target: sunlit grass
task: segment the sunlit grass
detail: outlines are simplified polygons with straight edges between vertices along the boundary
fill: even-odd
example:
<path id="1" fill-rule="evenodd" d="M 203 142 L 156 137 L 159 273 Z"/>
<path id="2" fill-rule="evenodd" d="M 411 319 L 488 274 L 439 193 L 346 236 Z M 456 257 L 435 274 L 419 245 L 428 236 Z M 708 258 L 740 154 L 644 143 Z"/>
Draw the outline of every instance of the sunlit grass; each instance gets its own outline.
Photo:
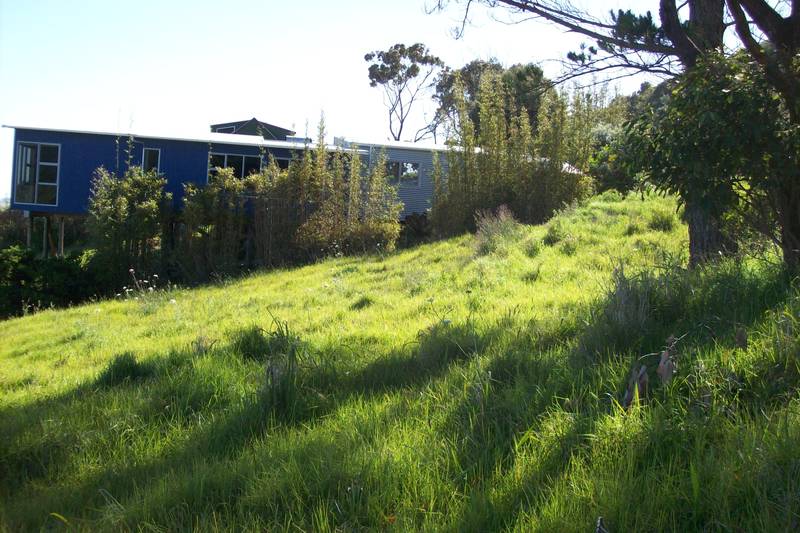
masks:
<path id="1" fill-rule="evenodd" d="M 777 269 L 755 260 L 689 274 L 679 270 L 687 241 L 672 198 L 604 198 L 564 213 L 547 225 L 504 232 L 487 246 L 466 235 L 384 256 L 337 258 L 306 267 L 251 276 L 212 287 L 154 293 L 137 300 L 103 302 L 0 322 L 0 523 L 10 530 L 47 528 L 176 530 L 273 529 L 335 530 L 378 529 L 590 531 L 599 515 L 613 531 L 721 529 L 778 530 L 797 528 L 800 487 L 797 342 L 799 300 Z M 669 335 L 681 336 L 676 378 L 661 387 L 650 354 L 662 349 Z M 651 383 L 647 396 L 627 410 L 619 407 L 631 368 L 642 363 L 650 367 Z M 748 332 L 748 347 L 736 346 L 735 331 Z"/>

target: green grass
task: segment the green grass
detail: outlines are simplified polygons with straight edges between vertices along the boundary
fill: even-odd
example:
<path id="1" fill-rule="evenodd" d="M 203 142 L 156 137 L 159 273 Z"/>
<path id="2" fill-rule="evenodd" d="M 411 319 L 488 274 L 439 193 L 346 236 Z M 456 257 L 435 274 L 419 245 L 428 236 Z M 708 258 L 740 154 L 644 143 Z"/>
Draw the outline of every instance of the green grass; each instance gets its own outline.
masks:
<path id="1" fill-rule="evenodd" d="M 0 322 L 0 527 L 9 530 L 310 530 L 591 531 L 599 515 L 611 531 L 795 531 L 800 524 L 800 430 L 798 348 L 800 297 L 777 268 L 762 260 L 737 261 L 689 273 L 680 268 L 687 238 L 682 224 L 651 224 L 652 213 L 675 213 L 672 198 L 620 199 L 607 195 L 563 214 L 546 226 L 507 231 L 486 247 L 468 235 L 384 256 L 333 259 L 302 268 L 260 274 L 212 287 L 154 293 L 137 300 L 103 302 Z M 655 373 L 658 355 L 670 335 L 678 336 L 676 378 L 663 387 Z M 650 390 L 627 410 L 620 406 L 631 369 L 647 364 Z"/>

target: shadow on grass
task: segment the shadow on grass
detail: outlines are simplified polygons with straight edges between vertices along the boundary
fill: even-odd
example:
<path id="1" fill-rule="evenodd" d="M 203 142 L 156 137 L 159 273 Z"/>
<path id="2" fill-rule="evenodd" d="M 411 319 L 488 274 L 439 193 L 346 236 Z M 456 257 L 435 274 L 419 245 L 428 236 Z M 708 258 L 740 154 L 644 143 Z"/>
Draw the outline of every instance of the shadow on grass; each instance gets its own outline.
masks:
<path id="1" fill-rule="evenodd" d="M 629 278 L 619 275 L 607 296 L 586 310 L 582 325 L 562 325 L 560 333 L 543 337 L 551 339 L 542 351 L 523 345 L 510 346 L 492 359 L 490 364 L 465 378 L 474 394 L 466 394 L 445 427 L 459 465 L 463 465 L 461 482 L 468 499 L 463 516 L 453 518 L 452 529 L 484 531 L 512 528 L 522 514 L 539 514 L 576 457 L 590 465 L 595 454 L 589 437 L 596 431 L 599 420 L 613 413 L 622 395 L 629 369 L 644 354 L 662 349 L 669 335 L 681 336 L 681 364 L 690 367 L 696 354 L 735 347 L 734 335 L 739 328 L 746 330 L 764 320 L 765 312 L 783 304 L 791 291 L 787 278 L 779 270 L 753 271 L 740 264 L 729 263 L 696 272 L 670 271 L 660 276 L 645 275 Z M 654 391 L 655 420 L 652 430 L 626 452 L 634 476 L 661 475 L 668 480 L 672 469 L 688 469 L 697 434 L 706 434 L 705 423 L 713 416 L 707 407 L 681 415 L 663 391 Z M 547 445 L 540 441 L 534 466 L 517 466 L 519 444 L 532 434 L 544 439 L 553 429 L 547 426 L 549 408 L 554 408 L 566 419 Z M 598 515 L 620 519 L 620 526 L 630 517 L 630 505 L 604 509 L 587 504 L 584 524 L 549 524 L 553 529 L 589 530 Z M 672 392 L 685 398 L 707 393 L 708 382 L 699 394 L 691 375 Z M 498 490 L 498 486 L 518 468 L 526 474 L 508 490 Z M 707 510 L 705 516 L 692 516 L 687 523 L 702 528 L 713 522 L 713 510 Z M 788 399 L 787 390 L 796 390 L 800 383 L 786 378 L 779 397 Z M 659 388 L 654 365 L 649 361 L 652 387 Z M 634 498 L 638 486 L 633 483 L 623 491 Z M 730 405 L 743 406 L 730 393 Z"/>
<path id="2" fill-rule="evenodd" d="M 787 284 L 778 276 L 723 270 L 686 275 L 696 279 L 671 278 L 617 279 L 614 291 L 571 323 L 521 327 L 511 318 L 480 326 L 471 321 L 453 324 L 442 321 L 421 332 L 416 342 L 380 355 L 364 366 L 340 365 L 326 359 L 327 352 L 285 334 L 281 337 L 249 328 L 230 334 L 230 343 L 207 352 L 224 364 L 258 365 L 257 384 L 275 359 L 286 355 L 291 346 L 301 346 L 297 403 L 288 415 L 277 409 L 264 394 L 249 389 L 245 396 L 199 377 L 191 363 L 199 354 L 177 351 L 147 364 L 126 353 L 116 357 L 95 381 L 62 395 L 0 412 L 0 432 L 4 434 L 0 478 L 5 500 L 17 503 L 8 512 L 11 527 L 36 528 L 46 524 L 41 508 L 92 521 L 108 514 L 109 502 L 98 490 L 109 490 L 130 518 L 153 511 L 137 511 L 137 499 L 148 493 L 156 494 L 166 510 L 188 505 L 192 512 L 175 528 L 188 527 L 192 514 L 209 513 L 222 504 L 231 510 L 241 505 L 266 519 L 281 521 L 282 507 L 302 479 L 303 493 L 294 495 L 311 505 L 334 498 L 344 506 L 341 516 L 355 515 L 354 523 L 381 526 L 347 490 L 354 483 L 341 458 L 368 445 L 356 435 L 403 417 L 402 410 L 359 421 L 352 430 L 323 435 L 307 431 L 308 439 L 293 450 L 279 448 L 278 457 L 309 457 L 307 480 L 300 472 L 274 483 L 275 492 L 240 499 L 259 472 L 248 467 L 248 445 L 319 424 L 345 406 L 401 390 L 421 390 L 455 369 L 463 374 L 464 392 L 437 431 L 454 456 L 451 479 L 469 501 L 462 516 L 450 516 L 455 529 L 495 529 L 512 526 L 523 513 L 534 511 L 546 501 L 554 483 L 565 475 L 574 457 L 592 457 L 587 435 L 594 433 L 599 419 L 609 414 L 631 364 L 644 352 L 660 349 L 667 335 L 689 332 L 682 349 L 688 353 L 730 342 L 734 328 L 749 326 L 785 298 Z M 113 420 L 81 418 L 111 416 L 91 405 L 126 401 L 127 416 L 140 417 L 150 428 L 169 433 L 170 426 L 183 424 L 186 433 L 151 457 L 124 465 L 118 458 L 76 482 L 68 479 L 70 464 L 88 433 L 108 431 Z M 545 440 L 535 467 L 525 467 L 523 480 L 494 497 L 491 491 L 516 468 L 521 441 L 545 433 L 550 407 L 558 407 L 566 416 L 560 431 Z M 680 458 L 689 437 L 679 438 L 663 464 L 686 464 Z M 343 345 L 368 346 L 371 339 L 355 337 L 341 340 Z M 634 451 L 644 456 L 650 444 L 644 443 Z M 50 429 L 44 421 L 58 420 L 61 425 Z M 27 427 L 45 425 L 43 434 Z"/>
<path id="3" fill-rule="evenodd" d="M 438 323 L 420 334 L 418 342 L 383 355 L 362 367 L 344 371 L 322 361 L 324 353 L 306 357 L 301 373 L 299 402 L 289 414 L 279 411 L 260 390 L 249 392 L 245 398 L 236 398 L 236 393 L 220 389 L 219 384 L 202 379 L 191 361 L 204 356 L 219 358 L 219 364 L 263 365 L 288 350 L 290 331 L 282 337 L 251 328 L 231 333 L 229 344 L 197 354 L 191 350 L 173 352 L 162 358 L 140 361 L 132 352 L 116 355 L 96 379 L 66 393 L 0 412 L 0 429 L 5 435 L 0 483 L 6 496 L 18 501 L 10 515 L 15 527 L 43 527 L 41 520 L 50 520 L 35 511 L 42 501 L 56 502 L 60 514 L 88 519 L 107 503 L 98 490 L 113 486 L 113 497 L 121 503 L 144 486 L 157 487 L 160 479 L 184 465 L 188 477 L 197 461 L 229 461 L 251 442 L 270 434 L 313 424 L 352 401 L 364 401 L 373 396 L 423 385 L 439 377 L 452 365 L 472 355 L 499 332 L 477 332 L 474 326 Z M 129 416 L 139 431 L 166 430 L 183 425 L 190 436 L 150 459 L 124 467 L 117 459 L 84 478 L 78 487 L 67 479 L 81 449 L 106 439 L 118 447 L 121 443 L 103 435 L 124 424 Z M 31 425 L 57 419 L 59 426 L 52 431 L 31 431 Z M 108 419 L 120 413 L 104 407 L 115 404 L 123 410 L 121 420 Z M 342 341 L 354 345 L 365 344 L 359 337 Z M 315 348 L 295 339 L 306 351 Z"/>

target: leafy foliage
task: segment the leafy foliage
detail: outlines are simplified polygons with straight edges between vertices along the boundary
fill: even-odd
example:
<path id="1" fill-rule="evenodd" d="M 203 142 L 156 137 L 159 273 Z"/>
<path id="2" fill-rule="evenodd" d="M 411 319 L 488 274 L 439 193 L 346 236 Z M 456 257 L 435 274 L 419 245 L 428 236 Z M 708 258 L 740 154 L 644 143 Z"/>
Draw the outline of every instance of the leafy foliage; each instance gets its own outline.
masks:
<path id="1" fill-rule="evenodd" d="M 172 207 L 172 194 L 165 191 L 166 179 L 154 171 L 144 172 L 140 167 L 130 166 L 123 176 L 118 176 L 101 167 L 96 171 L 92 185 L 88 211 L 87 225 L 92 244 L 98 250 L 94 262 L 103 264 L 100 282 L 103 289 L 113 290 L 123 283 L 130 268 L 143 272 L 152 272 L 161 270 L 161 251 Z"/>
<path id="2" fill-rule="evenodd" d="M 30 250 L 18 245 L 0 249 L 0 318 L 19 315 L 30 311 L 49 308 L 54 306 L 61 307 L 83 301 L 99 292 L 96 281 L 99 273 L 91 264 L 92 252 L 66 257 L 57 257 L 39 258 Z"/>
<path id="3" fill-rule="evenodd" d="M 185 225 L 185 233 L 182 237 L 180 259 L 184 273 L 190 280 L 202 280 L 214 276 L 231 275 L 239 270 L 242 257 L 242 244 L 245 228 L 245 182 L 234 176 L 232 169 L 217 169 L 214 175 L 210 176 L 207 185 L 200 187 L 190 183 L 185 186 L 184 203 L 182 218 Z"/>
<path id="4" fill-rule="evenodd" d="M 442 161 L 434 161 L 434 191 L 431 218 L 435 230 L 441 234 L 451 234 L 474 228 L 474 214 L 479 211 L 495 209 L 502 205 L 508 205 L 514 215 L 524 222 L 541 222 L 564 205 L 585 197 L 591 190 L 589 179 L 565 165 L 569 153 L 577 154 L 582 149 L 580 143 L 572 143 L 567 131 L 571 126 L 567 103 L 563 96 L 552 90 L 545 93 L 539 111 L 537 134 L 532 133 L 527 113 L 507 104 L 505 85 L 499 76 L 486 74 L 482 78 L 478 102 L 481 129 L 477 133 L 470 115 L 470 107 L 463 96 L 464 92 L 457 84 L 454 93 L 458 115 L 447 155 L 447 178 L 442 171 Z"/>
<path id="5" fill-rule="evenodd" d="M 666 104 L 652 109 L 649 114 L 632 122 L 627 131 L 626 142 L 631 158 L 628 163 L 634 171 L 644 171 L 649 180 L 663 190 L 680 194 L 683 199 L 697 199 L 711 212 L 721 219 L 731 218 L 737 212 L 753 227 L 782 245 L 787 266 L 796 263 L 800 248 L 800 214 L 790 206 L 800 205 L 800 190 L 797 186 L 797 157 L 800 138 L 778 96 L 769 86 L 760 68 L 746 55 L 740 54 L 731 58 L 716 56 L 707 57 L 679 80 Z"/>
<path id="6" fill-rule="evenodd" d="M 478 100 L 482 77 L 487 76 L 500 76 L 504 86 L 504 93 L 507 99 L 506 108 L 507 115 L 514 109 L 526 112 L 531 129 L 536 132 L 541 98 L 549 83 L 545 78 L 540 67 L 534 64 L 517 64 L 506 68 L 494 59 L 487 61 L 476 59 L 457 69 L 444 68 L 437 81 L 433 97 L 438 106 L 436 114 L 437 120 L 445 123 L 449 121 L 455 123 L 458 119 L 457 101 L 454 90 L 462 91 L 459 97 L 467 107 L 467 113 L 477 132 L 480 132 L 480 117 Z M 512 118 L 509 114 L 506 118 L 510 120 Z"/>
<path id="7" fill-rule="evenodd" d="M 324 122 L 321 122 L 318 140 L 315 147 L 304 152 L 285 169 L 280 169 L 273 159 L 259 174 L 252 174 L 244 180 L 236 178 L 229 169 L 218 169 L 206 187 L 186 186 L 183 216 L 185 228 L 179 255 L 185 275 L 191 280 L 197 281 L 236 274 L 246 268 L 276 265 L 310 260 L 329 255 L 393 249 L 400 232 L 399 214 L 402 206 L 398 200 L 395 188 L 388 184 L 384 160 L 380 159 L 369 169 L 364 168 L 357 150 L 330 152 L 324 141 Z"/>

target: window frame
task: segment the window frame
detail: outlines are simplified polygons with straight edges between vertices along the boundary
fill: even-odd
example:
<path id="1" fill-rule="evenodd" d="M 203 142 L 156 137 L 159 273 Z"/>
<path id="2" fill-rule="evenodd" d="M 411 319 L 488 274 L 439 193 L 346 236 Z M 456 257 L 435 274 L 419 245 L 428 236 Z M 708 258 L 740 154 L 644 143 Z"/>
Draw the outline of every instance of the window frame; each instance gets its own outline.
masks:
<path id="1" fill-rule="evenodd" d="M 419 162 L 396 159 L 391 159 L 386 162 L 387 169 L 386 170 L 388 183 L 399 188 L 421 188 L 422 165 Z M 415 165 L 417 174 L 415 182 L 411 182 L 410 180 L 403 180 L 402 177 L 404 174 L 402 171 L 404 165 Z M 398 175 L 390 175 L 388 167 L 393 164 L 398 164 Z"/>
<path id="2" fill-rule="evenodd" d="M 212 169 L 218 167 L 211 167 L 211 160 L 212 156 L 220 156 L 224 158 L 224 166 L 220 168 L 228 168 L 228 156 L 238 157 L 242 157 L 242 174 L 244 174 L 246 158 L 250 157 L 259 159 L 259 167 L 258 172 L 263 171 L 264 159 L 261 155 L 254 155 L 231 153 L 217 152 L 209 151 L 208 156 L 208 160 L 207 183 L 212 174 L 211 173 Z M 235 176 L 239 179 L 244 179 L 248 176 L 241 175 Z"/>
<path id="3" fill-rule="evenodd" d="M 236 126 L 226 126 L 222 127 L 218 127 L 215 131 L 217 133 L 230 134 L 234 134 L 236 130 Z M 224 130 L 231 130 L 229 131 L 222 131 Z"/>
<path id="4" fill-rule="evenodd" d="M 142 153 L 141 166 L 142 170 L 146 172 L 145 167 L 144 169 L 146 153 L 149 149 L 151 151 L 155 151 L 159 154 L 157 156 L 156 173 L 160 175 L 161 172 L 160 167 L 160 163 L 161 149 L 153 147 L 148 147 L 144 146 Z"/>
<path id="5" fill-rule="evenodd" d="M 14 156 L 14 172 L 12 177 L 13 199 L 13 203 L 19 205 L 24 205 L 50 207 L 59 207 L 61 149 L 62 145 L 60 143 L 29 141 L 17 141 Z M 17 200 L 17 189 L 19 176 L 21 167 L 20 150 L 23 145 L 32 145 L 36 146 L 36 165 L 34 174 L 33 193 L 33 202 L 21 202 Z M 55 187 L 55 203 L 39 203 L 40 169 L 41 165 L 53 167 L 56 167 L 56 178 L 54 183 L 45 182 L 40 184 L 46 186 Z M 41 162 L 42 146 L 49 146 L 57 148 L 57 162 Z"/>

